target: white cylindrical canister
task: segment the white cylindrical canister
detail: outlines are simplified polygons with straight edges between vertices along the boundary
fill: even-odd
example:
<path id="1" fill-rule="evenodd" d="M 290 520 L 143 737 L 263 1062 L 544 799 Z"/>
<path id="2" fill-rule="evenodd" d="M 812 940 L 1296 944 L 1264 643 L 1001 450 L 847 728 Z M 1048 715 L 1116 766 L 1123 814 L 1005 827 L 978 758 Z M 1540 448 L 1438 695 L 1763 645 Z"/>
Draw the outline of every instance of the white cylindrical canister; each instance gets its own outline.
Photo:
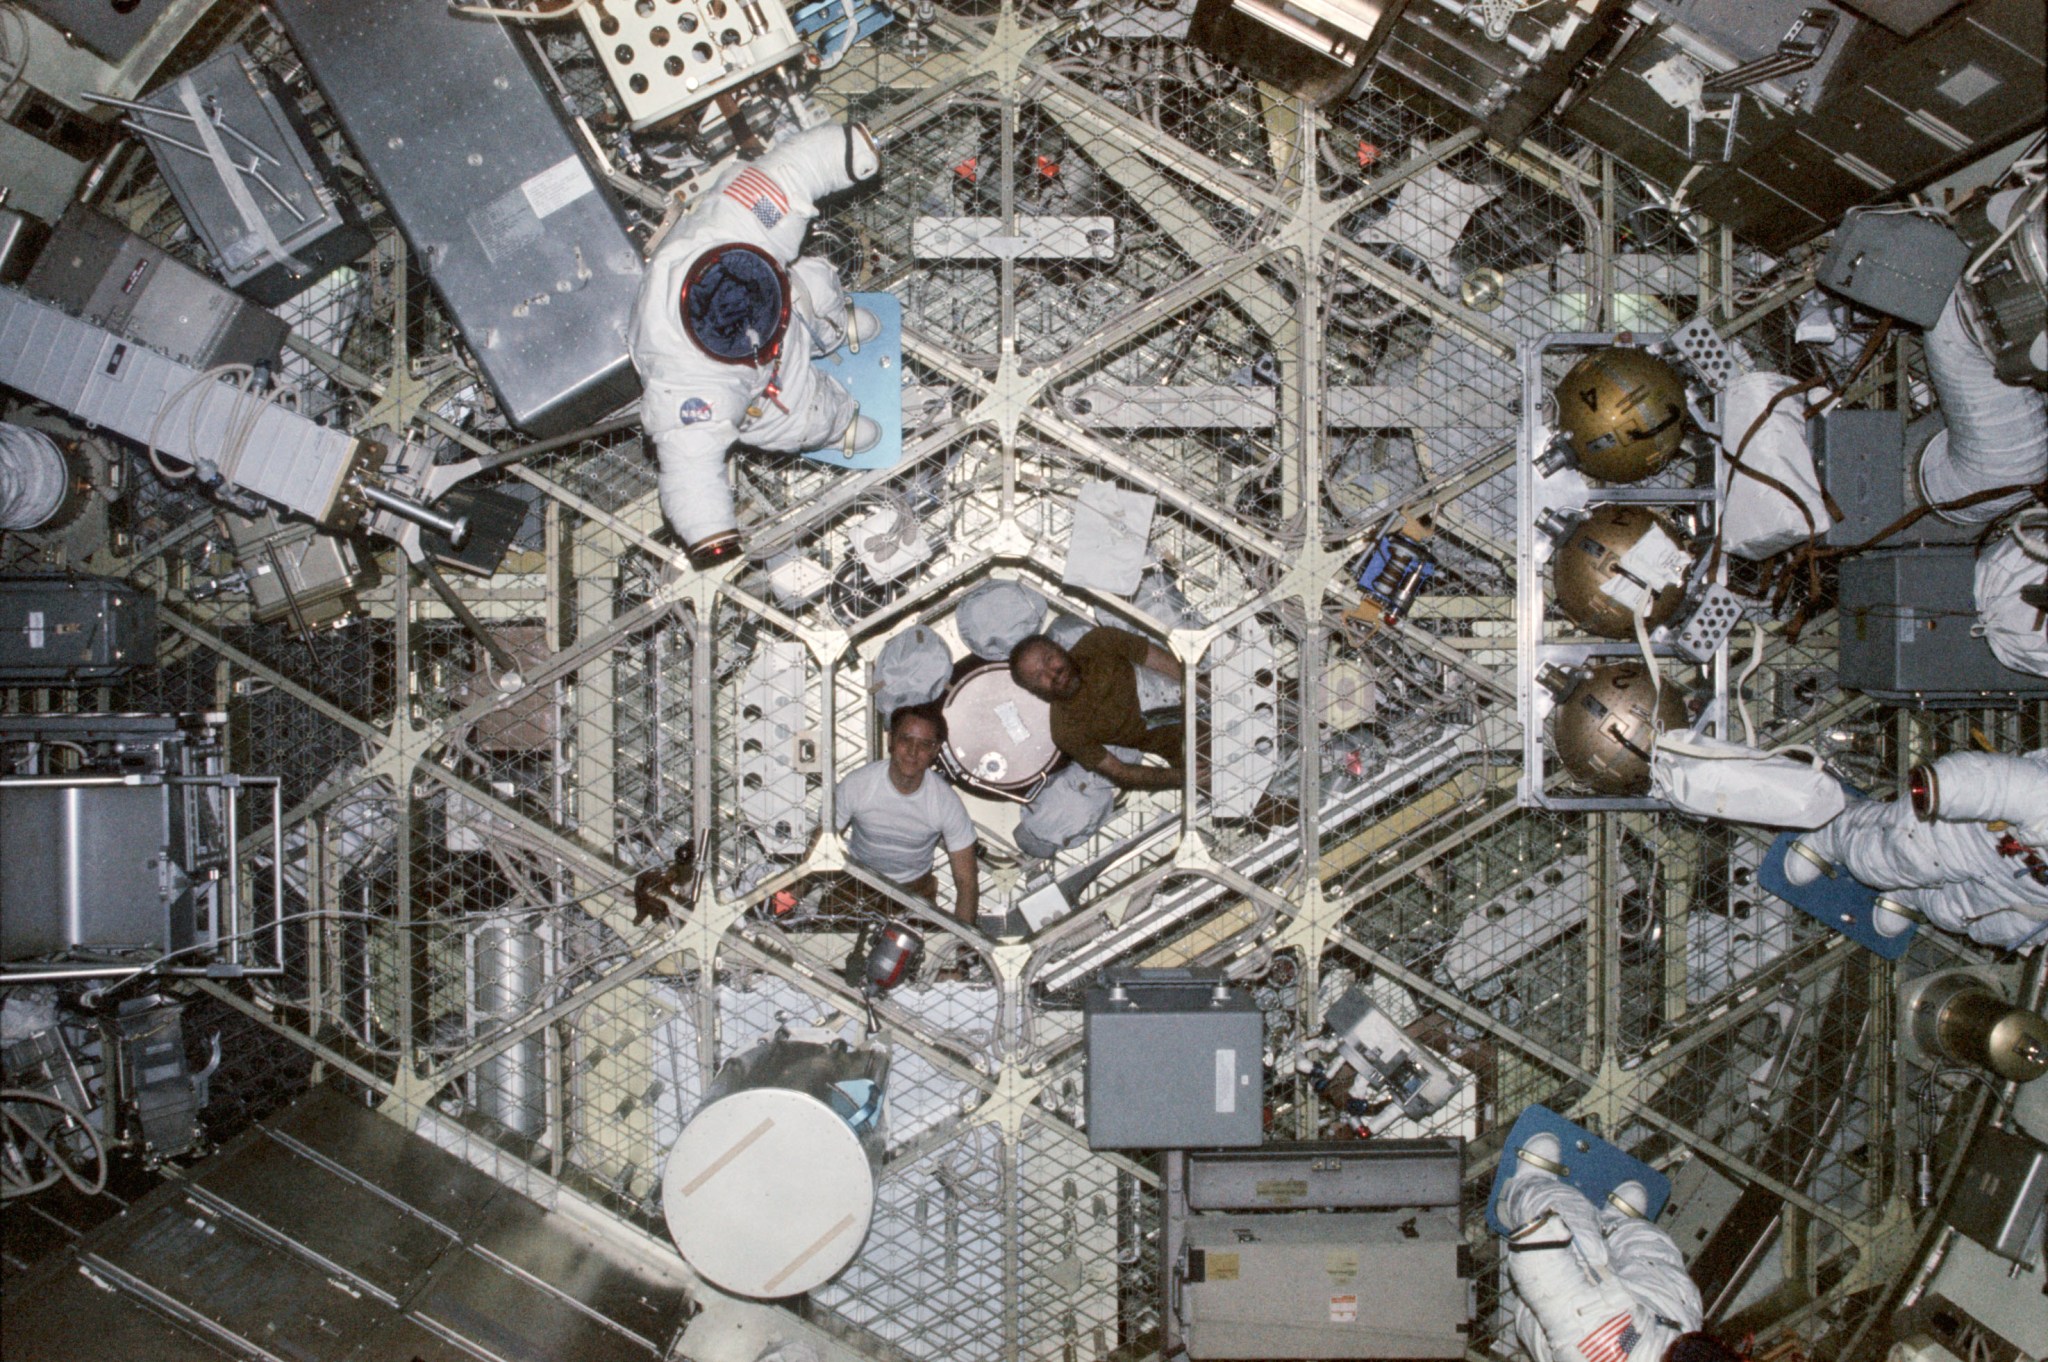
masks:
<path id="1" fill-rule="evenodd" d="M 749 1297 L 774 1298 L 803 1293 L 829 1280 L 853 1260 L 869 1228 L 882 1152 L 882 1092 L 887 1070 L 886 1050 L 836 1041 L 794 1039 L 785 1031 L 722 1066 L 668 1159 L 663 1184 L 664 1213 L 672 1236 L 691 1267 L 721 1289 Z"/>

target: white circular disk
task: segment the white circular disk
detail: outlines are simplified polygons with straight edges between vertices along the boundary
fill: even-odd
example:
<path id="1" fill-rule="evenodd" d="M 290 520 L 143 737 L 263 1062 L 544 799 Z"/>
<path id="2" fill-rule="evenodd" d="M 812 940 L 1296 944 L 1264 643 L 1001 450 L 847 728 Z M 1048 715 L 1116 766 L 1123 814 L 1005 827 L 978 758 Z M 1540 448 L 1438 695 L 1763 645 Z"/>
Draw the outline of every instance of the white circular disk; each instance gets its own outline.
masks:
<path id="1" fill-rule="evenodd" d="M 671 1235 L 691 1267 L 720 1288 L 749 1297 L 772 1298 L 803 1293 L 827 1281 L 853 1259 L 868 1229 L 874 1204 L 874 1175 L 858 1138 L 845 1122 L 821 1101 L 789 1089 L 768 1087 L 738 1092 L 712 1103 L 691 1120 L 669 1156 L 663 1182 L 664 1213 Z"/>

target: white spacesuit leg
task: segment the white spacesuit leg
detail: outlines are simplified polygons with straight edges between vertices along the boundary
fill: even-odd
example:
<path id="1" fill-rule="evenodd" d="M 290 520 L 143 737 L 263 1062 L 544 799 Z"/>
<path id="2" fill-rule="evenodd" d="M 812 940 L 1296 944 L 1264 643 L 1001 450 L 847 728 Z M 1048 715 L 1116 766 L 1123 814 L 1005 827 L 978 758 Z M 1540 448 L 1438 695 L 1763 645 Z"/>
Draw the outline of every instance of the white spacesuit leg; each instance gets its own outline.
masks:
<path id="1" fill-rule="evenodd" d="M 1645 1234 L 1669 1238 L 1645 1222 L 1635 1222 L 1626 1240 L 1628 1275 L 1613 1260 L 1601 1217 L 1582 1193 L 1549 1173 L 1531 1170 L 1514 1177 L 1503 1190 L 1498 1210 L 1503 1223 L 1529 1231 L 1505 1243 L 1518 1302 L 1517 1330 L 1535 1362 L 1656 1362 L 1685 1323 L 1659 1309 L 1659 1302 L 1678 1295 L 1676 1284 L 1663 1279 L 1669 1267 L 1637 1241 Z M 1631 1277 L 1640 1273 L 1656 1283 L 1655 1291 L 1641 1292 Z M 1697 1323 L 1697 1306 L 1689 1318 Z M 1682 1261 L 1676 1272 L 1683 1279 Z"/>
<path id="2" fill-rule="evenodd" d="M 742 443 L 759 449 L 793 453 L 828 446 L 841 439 L 858 408 L 848 391 L 813 362 L 814 340 L 801 305 L 793 307 L 790 325 L 777 365 L 772 394 L 764 393 L 754 404 L 762 413 L 742 424 L 739 437 Z"/>
<path id="3" fill-rule="evenodd" d="M 799 258 L 789 266 L 789 274 L 795 289 L 792 307 L 801 311 L 813 334 L 812 356 L 823 356 L 839 348 L 845 342 L 853 305 L 835 268 L 823 259 L 807 256 Z"/>

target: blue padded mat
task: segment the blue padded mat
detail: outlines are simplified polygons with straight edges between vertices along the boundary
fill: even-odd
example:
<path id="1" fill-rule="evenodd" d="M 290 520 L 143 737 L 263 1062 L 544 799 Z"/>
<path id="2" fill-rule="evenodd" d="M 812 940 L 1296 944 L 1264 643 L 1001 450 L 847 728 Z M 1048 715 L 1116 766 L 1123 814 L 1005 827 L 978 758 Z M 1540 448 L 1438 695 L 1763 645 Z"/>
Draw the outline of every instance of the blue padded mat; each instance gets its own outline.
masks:
<path id="1" fill-rule="evenodd" d="M 1911 924 L 1902 932 L 1889 938 L 1878 931 L 1873 921 L 1878 892 L 1858 882 L 1839 864 L 1833 877 L 1822 877 L 1809 885 L 1793 887 L 1785 877 L 1785 860 L 1798 832 L 1781 833 L 1760 862 L 1757 881 L 1765 889 L 1826 926 L 1882 958 L 1896 961 L 1907 951 L 1918 932 L 1918 923 Z"/>
<path id="2" fill-rule="evenodd" d="M 877 315 L 882 329 L 855 354 L 845 347 L 814 361 L 816 367 L 848 389 L 859 404 L 860 412 L 882 426 L 879 441 L 864 453 L 848 457 L 839 446 L 805 452 L 801 457 L 840 468 L 865 470 L 893 468 L 902 457 L 902 315 L 900 302 L 889 293 L 852 293 L 852 301 Z"/>
<path id="3" fill-rule="evenodd" d="M 1531 1104 L 1511 1127 L 1489 1196 L 1486 1212 L 1487 1225 L 1497 1234 L 1506 1235 L 1512 1231 L 1497 1218 L 1496 1209 L 1505 1183 L 1519 1170 L 1516 1154 L 1527 1139 L 1540 1132 L 1555 1134 L 1563 1147 L 1561 1179 L 1584 1193 L 1597 1207 L 1604 1207 L 1607 1194 L 1625 1181 L 1634 1180 L 1642 1184 L 1648 1196 L 1647 1220 L 1655 1221 L 1670 1198 L 1671 1183 L 1664 1174 L 1546 1107 Z"/>

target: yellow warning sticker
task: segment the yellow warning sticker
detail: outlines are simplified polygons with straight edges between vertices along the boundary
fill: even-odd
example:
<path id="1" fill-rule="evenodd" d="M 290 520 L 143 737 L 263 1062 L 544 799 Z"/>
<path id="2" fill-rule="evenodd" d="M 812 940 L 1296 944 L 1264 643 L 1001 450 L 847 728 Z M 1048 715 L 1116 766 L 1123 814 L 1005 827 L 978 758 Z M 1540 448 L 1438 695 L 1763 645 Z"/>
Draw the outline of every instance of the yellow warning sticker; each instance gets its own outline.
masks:
<path id="1" fill-rule="evenodd" d="M 1351 1248 L 1331 1249 L 1326 1256 L 1326 1271 L 1333 1281 L 1347 1282 L 1359 1275 L 1359 1259 L 1357 1251 Z"/>
<path id="2" fill-rule="evenodd" d="M 1234 1252 L 1220 1252 L 1211 1250 L 1206 1256 L 1206 1276 L 1211 1281 L 1239 1279 L 1240 1274 L 1240 1255 Z"/>

